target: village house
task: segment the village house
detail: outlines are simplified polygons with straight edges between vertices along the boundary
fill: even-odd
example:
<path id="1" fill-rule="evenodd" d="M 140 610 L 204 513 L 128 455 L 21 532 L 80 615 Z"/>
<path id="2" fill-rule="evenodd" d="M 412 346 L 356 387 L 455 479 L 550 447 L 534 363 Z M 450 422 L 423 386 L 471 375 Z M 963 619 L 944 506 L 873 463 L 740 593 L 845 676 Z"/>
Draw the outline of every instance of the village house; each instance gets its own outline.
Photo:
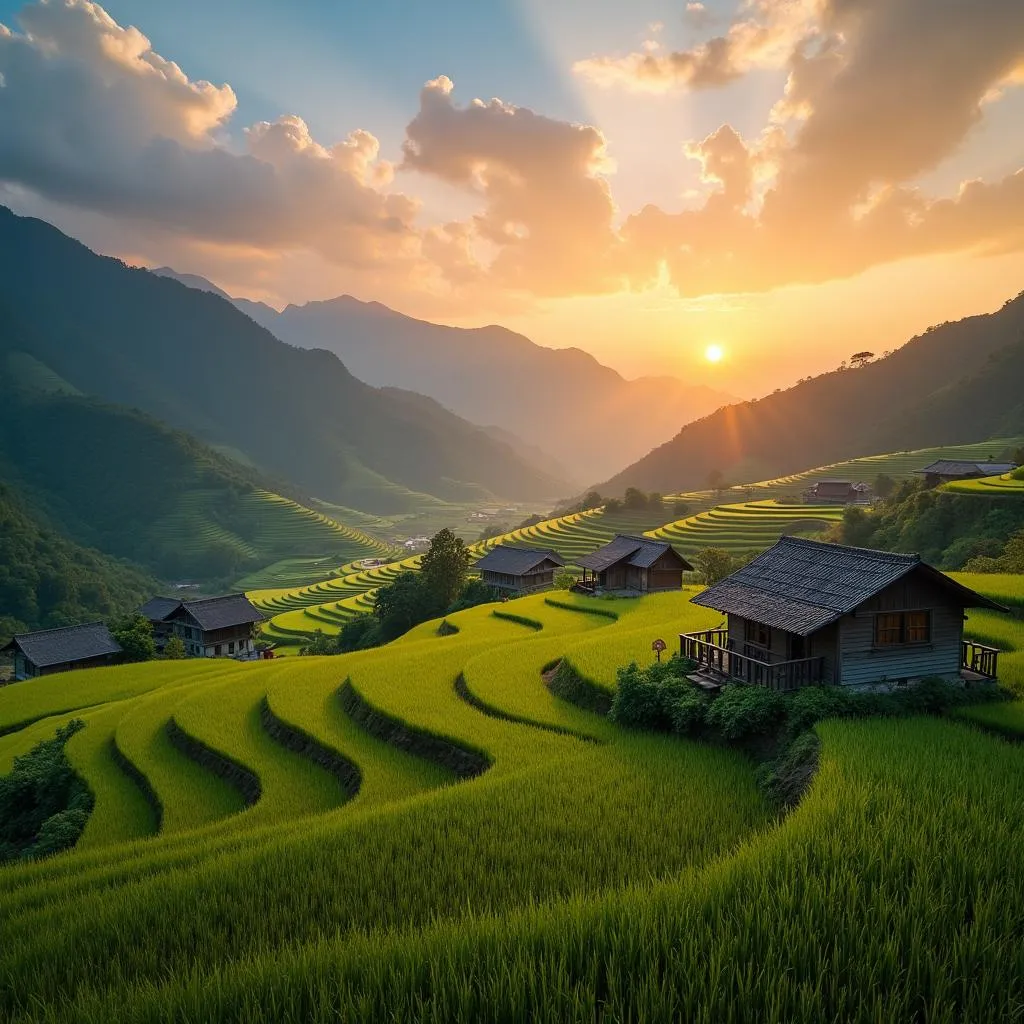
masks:
<path id="1" fill-rule="evenodd" d="M 596 590 L 629 591 L 643 593 L 682 589 L 682 572 L 692 570 L 693 566 L 668 543 L 645 537 L 618 534 L 612 541 L 591 553 L 578 559 L 577 563 L 583 568 L 583 576 L 579 583 L 581 589 L 592 592 Z"/>
<path id="2" fill-rule="evenodd" d="M 101 622 L 87 624 L 49 629 L 16 635 L 0 652 L 13 658 L 13 679 L 23 680 L 75 669 L 96 667 L 111 664 L 123 650 L 112 636 L 107 626 Z"/>
<path id="3" fill-rule="evenodd" d="M 139 610 L 153 624 L 154 636 L 160 635 L 160 649 L 172 635 L 179 637 L 183 642 L 187 655 L 197 657 L 228 657 L 243 658 L 256 657 L 254 627 L 265 619 L 262 613 L 251 604 L 243 593 L 182 601 L 168 598 L 153 598 Z"/>
<path id="4" fill-rule="evenodd" d="M 480 574 L 482 582 L 499 590 L 518 594 L 522 594 L 552 586 L 555 571 L 565 565 L 564 561 L 555 551 L 519 547 L 500 543 L 476 562 L 474 567 Z"/>
<path id="5" fill-rule="evenodd" d="M 998 649 L 964 639 L 964 610 L 970 606 L 1006 610 L 921 561 L 919 556 L 842 546 L 786 536 L 753 561 L 694 597 L 693 603 L 724 613 L 727 621 L 719 628 L 680 635 L 680 655 L 697 663 L 694 681 L 713 686 L 733 679 L 784 691 L 813 684 L 887 688 L 934 676 L 947 680 L 977 681 L 996 678 Z"/>
<path id="6" fill-rule="evenodd" d="M 920 475 L 924 475 L 926 486 L 934 487 L 944 483 L 1006 474 L 1017 468 L 1016 463 L 987 461 L 980 462 L 957 460 L 939 460 L 915 472 Z"/>
<path id="7" fill-rule="evenodd" d="M 845 480 L 820 480 L 803 492 L 804 502 L 810 504 L 843 504 L 866 503 L 871 500 L 872 494 L 870 486 L 862 482 L 853 482 Z"/>

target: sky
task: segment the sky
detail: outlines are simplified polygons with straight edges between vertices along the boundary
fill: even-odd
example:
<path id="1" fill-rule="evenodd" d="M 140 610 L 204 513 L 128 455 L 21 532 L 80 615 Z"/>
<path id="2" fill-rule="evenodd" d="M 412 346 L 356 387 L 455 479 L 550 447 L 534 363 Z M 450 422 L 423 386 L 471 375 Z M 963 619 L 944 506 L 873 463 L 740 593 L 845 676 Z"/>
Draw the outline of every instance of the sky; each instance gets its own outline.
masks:
<path id="1" fill-rule="evenodd" d="M 335 0 L 212 0 L 0 2 L 0 203 L 50 221 L 97 250 L 138 264 L 203 274 L 230 292 L 281 306 L 348 293 L 431 320 L 463 326 L 499 322 L 551 347 L 580 346 L 629 376 L 671 374 L 745 397 L 759 395 L 836 366 L 853 352 L 890 350 L 935 323 L 994 309 L 1024 289 L 1024 7 L 1021 0 L 640 0 L 629 3 L 560 0 L 378 0 L 373 5 Z"/>

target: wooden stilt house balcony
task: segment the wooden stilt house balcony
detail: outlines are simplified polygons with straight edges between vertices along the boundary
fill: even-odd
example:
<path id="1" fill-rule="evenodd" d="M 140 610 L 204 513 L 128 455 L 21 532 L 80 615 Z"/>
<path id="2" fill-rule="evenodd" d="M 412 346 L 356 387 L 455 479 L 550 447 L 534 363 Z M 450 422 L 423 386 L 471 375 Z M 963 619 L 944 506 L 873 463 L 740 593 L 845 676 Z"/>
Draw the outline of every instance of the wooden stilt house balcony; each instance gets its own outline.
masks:
<path id="1" fill-rule="evenodd" d="M 736 681 L 780 691 L 787 691 L 824 682 L 825 660 L 822 656 L 773 661 L 765 654 L 739 653 L 730 645 L 727 629 L 722 628 L 680 635 L 680 655 L 697 665 L 696 673 L 705 681 L 719 684 Z"/>

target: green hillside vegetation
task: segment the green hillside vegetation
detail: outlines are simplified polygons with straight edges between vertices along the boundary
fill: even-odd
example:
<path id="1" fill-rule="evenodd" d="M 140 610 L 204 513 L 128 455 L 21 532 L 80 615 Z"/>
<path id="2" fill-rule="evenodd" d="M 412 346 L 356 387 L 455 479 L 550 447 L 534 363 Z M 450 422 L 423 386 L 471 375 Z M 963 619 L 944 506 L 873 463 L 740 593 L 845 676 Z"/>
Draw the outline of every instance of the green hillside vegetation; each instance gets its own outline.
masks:
<path id="1" fill-rule="evenodd" d="M 960 569 L 980 558 L 997 559 L 1002 555 L 1007 541 L 1024 526 L 1024 504 L 1015 497 L 1015 488 L 974 489 L 926 488 L 923 483 L 904 481 L 889 498 L 870 509 L 848 508 L 834 533 L 834 539 L 842 543 L 888 550 L 920 553 L 925 560 L 945 569 Z M 1002 571 L 997 563 L 992 571 Z"/>
<path id="2" fill-rule="evenodd" d="M 165 578 L 189 576 L 203 580 L 227 579 L 287 557 L 329 558 L 335 566 L 359 558 L 387 555 L 389 546 L 358 529 L 346 526 L 263 487 L 261 477 L 181 432 L 169 430 L 141 413 L 62 393 L 13 389 L 0 407 L 0 477 L 18 490 L 24 500 L 75 541 L 132 561 Z"/>
<path id="3" fill-rule="evenodd" d="M 27 509 L 11 488 L 0 483 L 0 646 L 6 643 L 13 633 L 111 618 L 129 612 L 150 596 L 157 584 L 141 569 L 76 544 L 59 534 Z"/>
<path id="4" fill-rule="evenodd" d="M 1024 729 L 1020 701 L 965 709 L 958 718 L 839 720 L 817 724 L 818 769 L 799 807 L 785 816 L 760 793 L 751 762 L 732 749 L 625 728 L 553 695 L 543 674 L 564 658 L 598 691 L 613 697 L 616 665 L 651 663 L 650 638 L 715 625 L 717 614 L 690 604 L 693 589 L 635 600 L 532 596 L 515 602 L 515 619 L 493 604 L 451 615 L 447 636 L 429 621 L 385 648 L 349 655 L 254 664 L 166 662 L 87 671 L 0 690 L 0 731 L 35 722 L 0 737 L 0 771 L 74 717 L 87 723 L 66 742 L 66 755 L 96 799 L 77 849 L 48 860 L 0 869 L 0 1012 L 11 1021 L 275 1020 L 279 1021 L 669 1019 L 811 1021 L 1006 1019 L 1024 996 L 1018 934 L 1024 903 L 1014 878 L 1024 827 L 1010 810 L 1024 798 L 1024 748 L 983 733 Z M 1018 618 L 988 611 L 970 614 L 969 634 L 1003 643 L 1004 683 L 1024 689 L 1024 631 Z"/>
<path id="5" fill-rule="evenodd" d="M 502 498 L 557 498 L 561 482 L 535 469 L 510 447 L 428 399 L 375 389 L 354 378 L 333 353 L 287 346 L 223 298 L 95 254 L 42 221 L 19 217 L 0 207 L 0 350 L 24 352 L 76 389 L 120 405 L 132 406 L 208 442 L 238 451 L 272 477 L 291 481 L 301 492 L 371 512 L 407 512 L 425 493 L 456 501 Z"/>
<path id="6" fill-rule="evenodd" d="M 1024 410 L 1018 384 L 1024 374 L 1024 294 L 993 313 L 935 327 L 890 354 L 852 369 L 842 368 L 753 401 L 730 406 L 683 428 L 677 435 L 599 487 L 602 493 L 621 493 L 628 485 L 667 493 L 701 488 L 712 471 L 720 471 L 729 481 L 774 477 L 871 453 L 936 445 L 956 445 L 978 438 L 1024 433 Z"/>

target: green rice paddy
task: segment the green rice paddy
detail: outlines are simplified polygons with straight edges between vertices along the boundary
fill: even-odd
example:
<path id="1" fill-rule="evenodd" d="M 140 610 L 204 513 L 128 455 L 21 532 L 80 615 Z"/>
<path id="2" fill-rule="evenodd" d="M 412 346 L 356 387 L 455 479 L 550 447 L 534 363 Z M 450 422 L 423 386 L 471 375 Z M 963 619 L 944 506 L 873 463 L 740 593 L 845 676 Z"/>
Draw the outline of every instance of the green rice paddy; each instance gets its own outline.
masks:
<path id="1" fill-rule="evenodd" d="M 1012 810 L 1024 800 L 1024 748 L 991 734 L 1024 733 L 1024 714 L 1016 702 L 985 707 L 995 718 L 823 722 L 821 768 L 800 808 L 783 818 L 763 801 L 750 762 L 735 752 L 669 737 L 627 731 L 552 694 L 544 675 L 562 658 L 593 685 L 611 692 L 618 664 L 651 661 L 651 640 L 717 624 L 716 613 L 693 606 L 692 589 L 640 599 L 601 600 L 559 593 L 475 608 L 448 617 L 458 632 L 439 637 L 435 620 L 383 648 L 351 655 L 256 662 L 168 662 L 65 674 L 1 689 L 0 769 L 75 714 L 87 724 L 68 744 L 68 756 L 96 795 L 96 808 L 77 849 L 50 860 L 0 868 L 0 1016 L 11 1021 L 438 1020 L 950 1021 L 1011 1019 L 1024 996 L 1019 859 L 1024 823 Z M 1023 690 L 1024 624 L 1013 615 L 972 612 L 967 631 L 1004 647 L 1008 682 Z M 985 579 L 992 593 L 1024 595 L 1021 577 Z"/>

